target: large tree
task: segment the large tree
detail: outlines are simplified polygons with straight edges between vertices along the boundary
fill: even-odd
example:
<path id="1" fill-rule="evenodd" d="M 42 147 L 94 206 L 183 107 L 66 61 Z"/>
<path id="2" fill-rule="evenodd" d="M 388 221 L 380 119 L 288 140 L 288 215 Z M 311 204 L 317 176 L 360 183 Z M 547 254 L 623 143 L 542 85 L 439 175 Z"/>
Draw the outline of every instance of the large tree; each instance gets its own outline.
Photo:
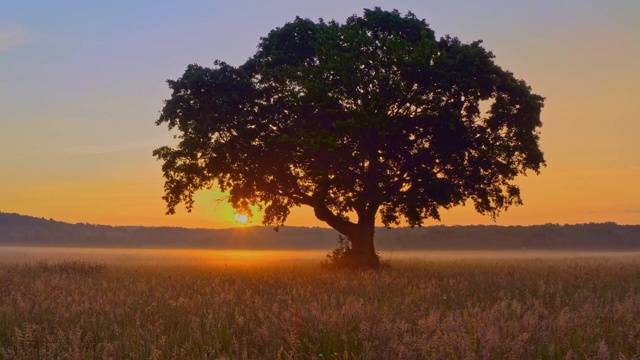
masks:
<path id="1" fill-rule="evenodd" d="M 411 13 L 404 15 L 375 8 L 342 23 L 298 18 L 261 38 L 256 54 L 238 68 L 218 60 L 212 68 L 190 64 L 180 79 L 167 81 L 173 92 L 156 123 L 179 131 L 179 145 L 155 149 L 154 156 L 164 161 L 165 197 L 169 214 L 182 202 L 191 210 L 195 191 L 214 188 L 229 193 L 228 200 L 239 213 L 251 214 L 250 206 L 257 206 L 264 212 L 264 225 L 283 226 L 293 206 L 312 206 L 316 217 L 347 237 L 351 243 L 350 259 L 363 266 L 379 265 L 373 242 L 376 216 L 386 227 L 403 223 L 419 227 L 428 218 L 439 219 L 439 211 L 472 201 L 477 212 L 494 217 L 511 206 L 521 204 L 520 191 L 513 178 L 531 171 L 537 174 L 545 162 L 538 143 L 543 97 L 532 93 L 530 86 L 493 62 L 494 56 L 477 41 L 467 44 L 450 35 L 437 39 L 427 23 Z"/>

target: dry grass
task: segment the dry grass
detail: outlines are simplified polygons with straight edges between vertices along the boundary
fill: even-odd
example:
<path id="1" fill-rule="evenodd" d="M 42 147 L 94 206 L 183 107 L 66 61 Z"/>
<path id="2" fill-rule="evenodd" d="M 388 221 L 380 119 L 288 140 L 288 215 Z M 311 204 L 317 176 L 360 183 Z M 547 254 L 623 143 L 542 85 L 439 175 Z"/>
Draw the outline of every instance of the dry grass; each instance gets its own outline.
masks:
<path id="1" fill-rule="evenodd" d="M 100 263 L 84 260 L 65 260 L 0 263 L 0 358 L 7 359 L 418 359 L 640 359 L 640 263 L 637 258 L 611 259 L 588 259 L 450 260 L 434 261 L 412 260 L 393 260 L 391 269 L 380 272 L 326 272 L 314 261 L 224 266 L 201 263 Z"/>

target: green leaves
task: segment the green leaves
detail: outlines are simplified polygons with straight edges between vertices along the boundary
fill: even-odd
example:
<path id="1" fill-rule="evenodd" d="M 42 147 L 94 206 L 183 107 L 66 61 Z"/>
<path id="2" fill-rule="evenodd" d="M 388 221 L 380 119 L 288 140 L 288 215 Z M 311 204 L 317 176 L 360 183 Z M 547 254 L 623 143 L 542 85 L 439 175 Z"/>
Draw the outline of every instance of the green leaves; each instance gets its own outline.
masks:
<path id="1" fill-rule="evenodd" d="M 344 24 L 298 18 L 272 31 L 260 41 L 256 55 L 237 68 L 218 60 L 212 69 L 191 64 L 180 79 L 168 83 L 173 92 L 156 123 L 180 131 L 180 144 L 175 148 L 161 147 L 153 155 L 164 162 L 166 200 L 170 213 L 181 201 L 190 209 L 194 191 L 214 187 L 230 193 L 229 200 L 237 210 L 247 212 L 249 205 L 262 206 L 265 224 L 283 225 L 292 206 L 308 205 L 335 227 L 348 226 L 347 214 L 355 213 L 360 221 L 371 221 L 380 209 L 384 225 L 398 224 L 403 220 L 412 226 L 419 226 L 427 218 L 439 218 L 439 211 L 472 200 L 477 211 L 495 216 L 513 205 L 521 204 L 519 188 L 511 182 L 518 175 L 531 170 L 537 173 L 544 164 L 543 154 L 538 145 L 541 109 L 545 99 L 532 93 L 526 83 L 495 64 L 493 54 L 481 46 L 481 40 L 466 45 L 454 37 L 437 38 L 427 24 L 411 13 L 404 15 L 375 8 L 365 9 L 363 17 L 351 16 Z"/>

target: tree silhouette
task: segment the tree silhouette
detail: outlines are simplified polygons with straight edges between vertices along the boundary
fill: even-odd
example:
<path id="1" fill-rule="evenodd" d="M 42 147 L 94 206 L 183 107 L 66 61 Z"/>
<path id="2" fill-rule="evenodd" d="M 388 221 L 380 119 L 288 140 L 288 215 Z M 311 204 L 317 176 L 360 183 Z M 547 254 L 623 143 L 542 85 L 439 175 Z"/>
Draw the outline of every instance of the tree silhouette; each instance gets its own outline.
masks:
<path id="1" fill-rule="evenodd" d="M 466 45 L 453 36 L 437 39 L 425 21 L 410 13 L 404 16 L 396 10 L 390 12 L 376 8 L 348 18 L 344 24 L 298 18 L 262 38 L 255 55 L 238 68 L 217 60 L 213 69 L 190 64 L 180 79 L 167 81 L 173 92 L 156 123 L 180 131 L 178 146 L 157 148 L 153 155 L 164 161 L 165 197 L 170 215 L 181 202 L 191 211 L 195 191 L 216 188 L 229 194 L 228 200 L 239 213 L 251 214 L 250 206 L 258 206 L 264 213 L 263 224 L 283 226 L 293 206 L 312 206 L 316 217 L 349 238 L 352 245 L 346 256 L 357 266 L 374 267 L 380 265 L 373 243 L 376 217 L 386 226 L 405 224 L 419 227 L 426 218 L 439 219 L 439 211 L 472 201 L 477 212 L 494 217 L 511 206 L 521 204 L 520 189 L 511 182 L 517 175 L 532 171 L 536 174 L 545 163 L 539 143 L 540 114 L 544 98 L 532 93 L 529 86 L 495 64 L 493 54 L 482 47 L 480 40 Z"/>

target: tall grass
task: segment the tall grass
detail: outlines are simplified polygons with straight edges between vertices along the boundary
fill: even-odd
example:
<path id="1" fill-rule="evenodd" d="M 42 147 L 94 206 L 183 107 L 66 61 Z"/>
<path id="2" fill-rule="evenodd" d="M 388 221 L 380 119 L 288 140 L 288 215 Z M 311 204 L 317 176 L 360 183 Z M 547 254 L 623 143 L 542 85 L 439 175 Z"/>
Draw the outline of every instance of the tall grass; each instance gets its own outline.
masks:
<path id="1" fill-rule="evenodd" d="M 171 264 L 104 264 L 81 261 L 35 262 L 0 265 L 0 359 L 447 359 L 640 359 L 640 263 L 635 259 L 529 260 L 462 260 L 424 261 L 394 260 L 390 269 L 379 272 L 328 272 L 312 261 L 268 265 L 230 266 Z"/>

